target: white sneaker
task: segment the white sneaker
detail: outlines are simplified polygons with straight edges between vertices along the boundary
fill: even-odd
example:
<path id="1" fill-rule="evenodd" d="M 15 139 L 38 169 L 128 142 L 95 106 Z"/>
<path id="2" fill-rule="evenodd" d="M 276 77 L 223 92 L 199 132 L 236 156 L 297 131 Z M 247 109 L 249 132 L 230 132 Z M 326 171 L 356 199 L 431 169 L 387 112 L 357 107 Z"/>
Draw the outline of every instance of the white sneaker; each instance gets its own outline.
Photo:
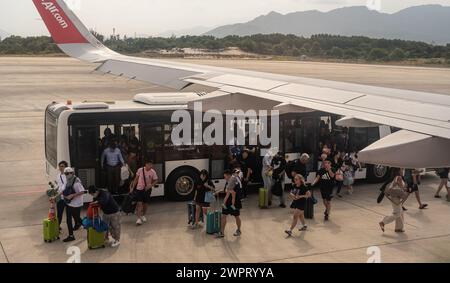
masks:
<path id="1" fill-rule="evenodd" d="M 144 224 L 145 223 L 147 222 L 147 218 L 144 216 L 143 216 L 140 218 Z"/>
<path id="2" fill-rule="evenodd" d="M 140 217 L 136 222 L 136 225 L 142 225 L 143 223 L 143 222 Z"/>
<path id="3" fill-rule="evenodd" d="M 111 247 L 118 247 L 120 245 L 120 241 L 115 240 L 111 245 Z"/>

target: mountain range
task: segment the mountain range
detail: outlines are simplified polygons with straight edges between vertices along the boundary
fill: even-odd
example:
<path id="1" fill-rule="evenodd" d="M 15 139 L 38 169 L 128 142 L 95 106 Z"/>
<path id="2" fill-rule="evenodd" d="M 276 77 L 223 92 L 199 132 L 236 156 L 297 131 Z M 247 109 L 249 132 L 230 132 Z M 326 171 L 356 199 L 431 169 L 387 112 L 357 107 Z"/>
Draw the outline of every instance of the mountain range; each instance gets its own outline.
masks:
<path id="1" fill-rule="evenodd" d="M 290 34 L 307 37 L 316 34 L 327 34 L 347 36 L 365 36 L 375 38 L 398 39 L 420 41 L 437 44 L 445 44 L 450 43 L 450 6 L 434 5 L 424 5 L 407 8 L 392 14 L 384 13 L 369 9 L 364 6 L 345 7 L 326 12 L 322 12 L 315 10 L 290 13 L 285 15 L 275 12 L 260 16 L 248 22 L 222 26 L 209 31 L 204 34 L 221 38 L 230 35 L 246 36 L 256 34 L 269 34 L 273 33 Z"/>

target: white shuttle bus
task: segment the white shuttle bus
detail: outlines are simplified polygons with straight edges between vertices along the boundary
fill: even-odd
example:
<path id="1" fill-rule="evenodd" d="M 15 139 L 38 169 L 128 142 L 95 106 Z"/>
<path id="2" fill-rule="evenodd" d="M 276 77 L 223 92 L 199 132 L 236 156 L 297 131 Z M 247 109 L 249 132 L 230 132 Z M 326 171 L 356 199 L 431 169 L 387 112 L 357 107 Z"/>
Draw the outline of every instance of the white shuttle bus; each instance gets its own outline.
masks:
<path id="1" fill-rule="evenodd" d="M 133 140 L 139 144 L 136 149 L 138 169 L 144 159 L 152 160 L 159 179 L 158 186 L 154 188 L 152 196 L 166 196 L 169 200 L 180 201 L 192 199 L 194 183 L 202 169 L 208 170 L 217 188 L 223 188 L 225 184 L 223 177 L 225 162 L 230 146 L 210 145 L 175 146 L 171 140 L 172 129 L 177 125 L 170 120 L 174 111 L 188 108 L 187 103 L 198 95 L 194 93 L 186 93 L 172 94 L 162 93 L 160 94 L 139 94 L 131 101 L 101 102 L 63 103 L 54 102 L 47 107 L 45 115 L 45 142 L 46 172 L 50 181 L 54 181 L 59 161 L 65 160 L 73 167 L 86 188 L 92 185 L 102 188 L 106 188 L 106 177 L 100 163 L 105 129 L 109 129 L 113 135 L 129 141 Z M 290 160 L 304 152 L 309 153 L 312 158 L 309 165 L 310 179 L 315 177 L 321 134 L 324 124 L 329 132 L 337 135 L 344 130 L 334 124 L 341 117 L 312 110 L 308 112 L 284 114 L 280 116 L 280 147 Z M 351 128 L 347 134 L 347 146 L 360 150 L 371 143 L 391 133 L 390 127 L 381 126 L 370 128 Z M 389 168 L 381 166 L 363 165 L 363 169 L 357 172 L 356 178 L 378 182 L 384 180 L 389 175 Z M 255 182 L 261 182 L 260 166 L 255 175 Z M 260 148 L 256 147 L 257 160 L 261 162 Z M 126 193 L 125 185 L 121 193 Z"/>

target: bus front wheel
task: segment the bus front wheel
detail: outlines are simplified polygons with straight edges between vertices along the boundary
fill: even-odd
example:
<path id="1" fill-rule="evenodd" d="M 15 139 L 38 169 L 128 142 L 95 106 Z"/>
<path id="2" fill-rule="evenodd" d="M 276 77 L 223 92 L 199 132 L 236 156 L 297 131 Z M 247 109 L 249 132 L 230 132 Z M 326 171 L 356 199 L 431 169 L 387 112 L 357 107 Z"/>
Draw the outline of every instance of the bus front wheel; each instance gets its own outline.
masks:
<path id="1" fill-rule="evenodd" d="M 374 183 L 379 183 L 383 182 L 387 180 L 390 174 L 390 168 L 386 166 L 380 165 L 369 165 L 367 169 L 368 179 L 369 182 Z"/>
<path id="2" fill-rule="evenodd" d="M 185 167 L 187 168 L 180 168 L 170 174 L 170 176 L 167 182 L 167 186 L 165 192 L 169 200 L 176 201 L 185 201 L 192 200 L 194 193 L 195 184 L 199 178 L 199 174 L 196 169 Z"/>

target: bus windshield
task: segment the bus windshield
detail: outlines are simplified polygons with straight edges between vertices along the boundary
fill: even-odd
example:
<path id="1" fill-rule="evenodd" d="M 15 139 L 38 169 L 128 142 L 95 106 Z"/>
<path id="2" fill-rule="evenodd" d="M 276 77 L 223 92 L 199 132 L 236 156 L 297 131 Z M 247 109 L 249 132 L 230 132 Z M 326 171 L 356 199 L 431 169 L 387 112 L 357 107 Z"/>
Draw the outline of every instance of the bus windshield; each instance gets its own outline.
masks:
<path id="1" fill-rule="evenodd" d="M 53 167 L 57 168 L 57 118 L 55 113 L 50 108 L 46 110 L 45 125 L 45 151 L 46 159 Z"/>

